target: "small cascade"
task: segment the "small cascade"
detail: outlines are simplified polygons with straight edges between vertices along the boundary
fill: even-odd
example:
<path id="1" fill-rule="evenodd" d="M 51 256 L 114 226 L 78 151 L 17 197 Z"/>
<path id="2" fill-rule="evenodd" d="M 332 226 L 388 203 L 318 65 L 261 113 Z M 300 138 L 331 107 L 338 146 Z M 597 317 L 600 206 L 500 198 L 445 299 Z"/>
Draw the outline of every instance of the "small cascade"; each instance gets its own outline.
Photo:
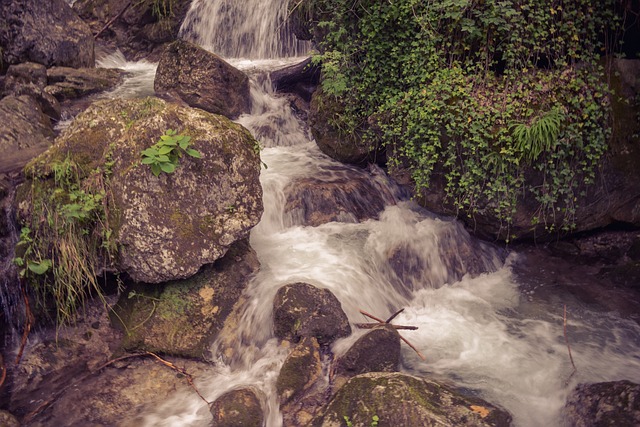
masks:
<path id="1" fill-rule="evenodd" d="M 199 45 L 225 58 L 246 58 L 257 59 L 301 56 L 307 52 L 310 43 L 297 40 L 291 31 L 287 22 L 289 0 L 264 1 L 260 0 L 194 0 L 180 30 L 180 37 Z"/>

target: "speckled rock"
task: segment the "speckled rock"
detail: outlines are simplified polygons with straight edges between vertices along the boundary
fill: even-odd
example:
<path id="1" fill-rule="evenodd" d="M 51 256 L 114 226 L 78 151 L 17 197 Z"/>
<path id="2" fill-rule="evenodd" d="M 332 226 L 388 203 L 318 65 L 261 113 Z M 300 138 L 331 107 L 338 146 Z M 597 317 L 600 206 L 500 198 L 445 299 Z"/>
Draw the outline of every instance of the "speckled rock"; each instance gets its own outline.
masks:
<path id="1" fill-rule="evenodd" d="M 312 337 L 304 337 L 293 349 L 286 359 L 280 371 L 276 384 L 276 390 L 281 403 L 286 403 L 309 388 L 321 375 L 322 368 L 320 359 L 319 346 L 316 339 Z"/>
<path id="2" fill-rule="evenodd" d="M 640 385 L 627 381 L 610 382 L 591 384 L 579 384 L 568 399 L 565 408 L 565 412 L 570 425 L 574 427 L 602 427 L 625 426 L 640 426 Z"/>
<path id="3" fill-rule="evenodd" d="M 174 101 L 183 102 L 190 106 L 200 108 L 216 114 L 221 114 L 230 118 L 237 118 L 240 114 L 249 112 L 251 107 L 250 101 L 249 80 L 246 75 L 229 64 L 218 56 L 196 45 L 186 41 L 179 40 L 168 45 L 159 62 L 154 82 L 154 88 L 158 96 Z"/>
<path id="4" fill-rule="evenodd" d="M 108 180 L 108 221 L 112 234 L 110 242 L 117 248 L 117 255 L 107 269 L 126 273 L 136 282 L 157 283 L 190 277 L 204 265 L 221 258 L 233 243 L 247 237 L 252 227 L 258 223 L 262 213 L 262 190 L 259 179 L 261 165 L 256 142 L 247 130 L 225 118 L 196 109 L 182 107 L 154 98 L 133 100 L 116 99 L 96 102 L 70 125 L 51 148 L 27 166 L 26 173 L 32 179 L 51 182 L 53 178 L 52 165 L 68 158 L 77 165 L 81 179 L 87 179 L 94 170 L 102 171 L 103 179 Z M 174 173 L 155 176 L 147 165 L 141 164 L 143 150 L 155 144 L 168 128 L 192 137 L 191 146 L 202 153 L 202 158 L 183 157 Z M 29 211 L 26 194 L 19 202 L 21 217 L 28 217 Z"/>
<path id="5" fill-rule="evenodd" d="M 230 391 L 224 394 L 214 401 L 210 411 L 213 417 L 210 427 L 262 427 L 264 422 L 264 416 L 259 398 L 254 390 L 249 388 L 243 388 Z"/>
<path id="6" fill-rule="evenodd" d="M 274 301 L 274 333 L 279 338 L 297 342 L 303 337 L 315 337 L 321 345 L 328 345 L 338 338 L 350 335 L 351 331 L 347 316 L 342 310 L 340 303 L 332 292 L 326 289 L 321 289 L 306 283 L 296 283 L 283 286 L 277 291 Z"/>
<path id="7" fill-rule="evenodd" d="M 321 415 L 315 418 L 312 424 L 315 427 L 339 427 L 344 425 L 345 421 L 344 417 L 348 417 L 353 427 L 371 427 L 373 416 L 378 417 L 378 426 L 405 426 L 409 427 L 446 426 L 509 426 L 511 422 L 510 414 L 480 399 L 464 396 L 452 389 L 438 383 L 399 373 L 367 373 L 352 378 L 340 389 L 326 407 Z"/>
<path id="8" fill-rule="evenodd" d="M 393 372 L 397 371 L 400 363 L 401 357 L 400 335 L 396 330 L 389 326 L 381 326 L 369 331 L 359 338 L 336 362 L 335 372 L 342 375 L 352 376 L 368 372 Z"/>

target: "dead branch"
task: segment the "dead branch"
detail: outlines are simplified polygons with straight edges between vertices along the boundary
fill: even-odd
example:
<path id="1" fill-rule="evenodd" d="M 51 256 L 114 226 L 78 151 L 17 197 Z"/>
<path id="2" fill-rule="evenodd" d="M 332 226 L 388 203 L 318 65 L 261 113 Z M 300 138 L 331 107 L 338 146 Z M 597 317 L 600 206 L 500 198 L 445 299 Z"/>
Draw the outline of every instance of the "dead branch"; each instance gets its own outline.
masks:
<path id="1" fill-rule="evenodd" d="M 385 323 L 356 323 L 355 326 L 361 329 L 372 329 L 379 326 L 388 326 L 393 328 L 397 330 L 416 330 L 419 328 L 415 326 L 409 326 L 397 325 Z"/>
<path id="2" fill-rule="evenodd" d="M 386 320 L 385 323 L 389 323 L 396 317 L 405 310 L 402 308 L 395 313 Z"/>
<path id="3" fill-rule="evenodd" d="M 567 308 L 565 303 L 564 305 L 563 322 L 563 326 L 565 342 L 567 347 L 570 360 L 573 367 L 573 371 L 571 375 L 569 377 L 566 382 L 568 383 L 571 378 L 577 371 L 572 355 L 567 334 Z"/>
<path id="4" fill-rule="evenodd" d="M 362 310 L 358 311 L 365 316 L 377 321 L 381 324 L 390 324 L 388 323 L 405 309 L 403 309 L 391 316 L 387 322 L 369 313 Z M 426 360 L 426 357 L 412 344 L 405 338 L 400 334 L 400 338 L 411 348 L 415 351 L 422 360 Z"/>
<path id="5" fill-rule="evenodd" d="M 126 10 L 131 6 L 131 1 L 129 1 L 125 6 L 117 15 L 107 22 L 103 28 L 95 35 L 94 34 L 94 39 L 96 39 L 107 29 L 119 18 L 123 15 Z"/>

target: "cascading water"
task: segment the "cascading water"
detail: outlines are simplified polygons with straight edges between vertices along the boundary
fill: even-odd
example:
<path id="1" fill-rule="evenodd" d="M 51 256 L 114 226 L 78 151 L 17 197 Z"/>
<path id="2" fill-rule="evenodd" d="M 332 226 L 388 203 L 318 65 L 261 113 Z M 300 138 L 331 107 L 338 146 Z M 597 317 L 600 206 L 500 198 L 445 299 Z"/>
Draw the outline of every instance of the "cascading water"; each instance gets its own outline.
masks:
<path id="1" fill-rule="evenodd" d="M 402 193 L 376 169 L 366 172 L 336 163 L 319 152 L 303 123 L 294 116 L 285 99 L 275 96 L 264 73 L 258 79 L 256 68 L 266 69 L 288 61 L 276 55 L 299 55 L 290 35 L 282 36 L 287 0 L 195 0 L 181 33 L 253 74 L 253 112 L 239 119 L 263 144 L 262 160 L 268 167 L 262 173 L 265 211 L 260 223 L 251 233 L 251 243 L 260 258 L 261 270 L 246 292 L 246 301 L 236 330 L 223 332 L 214 345 L 214 354 L 226 354 L 216 364 L 208 378 L 198 378 L 197 388 L 210 402 L 233 387 L 252 386 L 264 391 L 268 427 L 283 425 L 274 393 L 276 379 L 287 352 L 272 335 L 272 301 L 278 287 L 301 280 L 334 292 L 352 322 L 362 321 L 359 308 L 384 316 L 405 306 L 396 322 L 419 326 L 419 330 L 402 333 L 428 356 L 425 363 L 406 347 L 403 351 L 403 369 L 412 374 L 444 378 L 510 411 L 517 426 L 562 426 L 561 411 L 567 395 L 577 383 L 624 379 L 640 382 L 640 326 L 613 313 L 600 312 L 561 292 L 541 293 L 547 283 L 525 283 L 514 272 L 521 256 L 510 254 L 506 259 L 496 248 L 473 239 L 456 221 L 440 218 L 403 199 Z M 303 179 L 331 181 L 368 174 L 385 196 L 386 209 L 377 218 L 358 223 L 346 214 L 345 219 L 317 226 L 302 226 L 295 212 L 284 212 L 291 187 Z M 150 408 L 135 423 L 150 426 L 205 426 L 210 422 L 208 407 L 194 394 L 180 394 L 158 407 Z M 571 306 L 567 329 L 577 370 L 573 375 L 563 331 L 563 302 Z M 354 339 L 356 334 L 335 344 L 334 352 L 343 352 Z M 271 61 L 247 61 L 271 57 Z M 357 205 L 358 193 L 351 195 Z"/>

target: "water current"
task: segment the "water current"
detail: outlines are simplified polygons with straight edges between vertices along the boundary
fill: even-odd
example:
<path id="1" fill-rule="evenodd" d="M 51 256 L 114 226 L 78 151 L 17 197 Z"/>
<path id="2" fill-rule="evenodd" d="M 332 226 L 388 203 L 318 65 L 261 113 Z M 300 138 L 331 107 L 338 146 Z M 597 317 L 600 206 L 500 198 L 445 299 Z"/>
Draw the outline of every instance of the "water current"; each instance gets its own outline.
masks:
<path id="1" fill-rule="evenodd" d="M 261 221 L 251 234 L 251 243 L 261 261 L 261 270 L 247 290 L 239 329 L 223 335 L 213 344 L 214 354 L 231 349 L 231 356 L 216 361 L 208 377 L 198 379 L 197 387 L 210 402 L 229 389 L 250 385 L 265 392 L 268 427 L 283 425 L 274 393 L 276 378 L 287 352 L 272 335 L 272 301 L 278 287 L 301 280 L 330 290 L 338 297 L 351 322 L 367 321 L 358 313 L 360 308 L 384 318 L 401 307 L 406 309 L 395 321 L 420 327 L 402 334 L 427 356 L 424 362 L 408 347 L 403 348 L 403 370 L 416 375 L 444 379 L 510 411 L 517 426 L 562 426 L 562 409 L 567 395 L 577 383 L 627 379 L 640 383 L 640 327 L 614 311 L 602 311 L 558 291 L 542 291 L 551 286 L 543 280 L 525 283 L 514 271 L 525 255 L 505 252 L 471 237 L 457 221 L 432 214 L 413 204 L 380 170 L 362 171 L 333 161 L 318 150 L 305 124 L 293 115 L 288 100 L 275 94 L 266 75 L 272 69 L 301 60 L 304 49 L 285 31 L 286 0 L 195 0 L 182 29 L 183 36 L 222 56 L 252 76 L 252 113 L 238 118 L 262 143 L 262 161 L 268 166 L 261 171 L 265 211 Z M 386 207 L 377 218 L 357 223 L 350 217 L 318 226 L 303 226 L 294 212 L 285 213 L 287 193 L 299 179 L 310 178 L 331 182 L 338 177 L 361 176 L 364 172 L 384 190 Z M 194 394 L 176 395 L 162 405 L 147 409 L 141 423 L 147 426 L 207 426 L 210 419 L 207 406 Z M 153 66 L 138 64 L 141 87 L 119 89 L 130 94 L 153 82 Z M 563 326 L 565 302 L 569 304 L 567 331 L 577 371 L 573 376 Z M 335 344 L 334 352 L 343 352 L 360 332 Z M 121 58 L 109 57 L 116 67 L 137 67 Z"/>

